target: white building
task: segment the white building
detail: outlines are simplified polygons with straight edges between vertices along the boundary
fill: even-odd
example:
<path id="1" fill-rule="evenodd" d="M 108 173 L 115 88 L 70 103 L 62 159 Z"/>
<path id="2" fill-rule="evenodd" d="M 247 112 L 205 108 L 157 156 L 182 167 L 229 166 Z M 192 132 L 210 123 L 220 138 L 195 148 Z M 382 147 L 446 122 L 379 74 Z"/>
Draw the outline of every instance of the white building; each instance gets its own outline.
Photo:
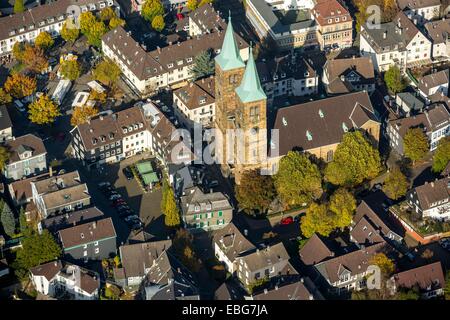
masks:
<path id="1" fill-rule="evenodd" d="M 379 29 L 371 29 L 364 26 L 361 27 L 360 48 L 361 54 L 371 58 L 376 70 L 380 72 L 386 71 L 392 66 L 397 66 L 402 70 L 410 66 L 415 65 L 427 64 L 431 62 L 431 42 L 414 24 L 403 12 L 399 12 L 392 22 L 381 24 Z"/>
<path id="2" fill-rule="evenodd" d="M 434 20 L 439 18 L 441 5 L 441 0 L 397 0 L 398 7 L 411 19 L 416 19 L 419 24 L 422 24 L 428 21 Z"/>
<path id="3" fill-rule="evenodd" d="M 441 71 L 424 76 L 419 80 L 417 85 L 419 94 L 424 98 L 427 103 L 438 100 L 440 97 L 438 96 L 448 96 L 449 80 L 449 70 L 447 69 Z"/>
<path id="4" fill-rule="evenodd" d="M 450 31 L 450 19 L 444 19 L 426 23 L 424 26 L 427 31 L 428 36 L 432 42 L 432 55 L 433 59 L 442 60 L 447 60 L 450 56 L 450 43 L 449 39 Z"/>
<path id="5" fill-rule="evenodd" d="M 440 220 L 448 220 L 450 217 L 450 204 L 449 200 L 450 196 L 450 177 L 445 177 L 445 178 L 424 184 L 413 189 L 407 194 L 407 202 L 410 207 L 423 218 L 428 218 Z"/>

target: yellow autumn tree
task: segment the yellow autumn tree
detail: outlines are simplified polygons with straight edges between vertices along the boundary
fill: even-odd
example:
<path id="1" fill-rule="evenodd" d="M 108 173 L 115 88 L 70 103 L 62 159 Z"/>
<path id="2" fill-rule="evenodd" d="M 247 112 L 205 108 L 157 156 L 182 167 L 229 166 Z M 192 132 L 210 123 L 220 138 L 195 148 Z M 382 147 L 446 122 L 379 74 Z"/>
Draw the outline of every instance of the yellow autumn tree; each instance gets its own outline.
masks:
<path id="1" fill-rule="evenodd" d="M 22 98 L 30 95 L 34 93 L 36 89 L 37 85 L 36 79 L 19 73 L 16 73 L 9 76 L 6 81 L 4 87 L 5 91 L 15 98 Z"/>
<path id="2" fill-rule="evenodd" d="M 84 105 L 86 106 L 76 107 L 74 110 L 73 115 L 72 113 L 71 124 L 72 126 L 76 126 L 87 122 L 87 121 L 98 113 L 98 109 L 92 106 L 90 106 Z"/>
<path id="3" fill-rule="evenodd" d="M 45 50 L 49 49 L 50 48 L 54 45 L 54 41 L 50 34 L 47 32 L 44 31 L 39 33 L 35 40 L 35 45 Z"/>
<path id="4" fill-rule="evenodd" d="M 38 99 L 31 104 L 30 104 L 28 112 L 29 114 L 29 120 L 34 123 L 39 125 L 46 124 L 50 124 L 54 122 L 56 118 L 61 115 L 61 113 L 57 105 L 48 96 L 44 94 Z"/>

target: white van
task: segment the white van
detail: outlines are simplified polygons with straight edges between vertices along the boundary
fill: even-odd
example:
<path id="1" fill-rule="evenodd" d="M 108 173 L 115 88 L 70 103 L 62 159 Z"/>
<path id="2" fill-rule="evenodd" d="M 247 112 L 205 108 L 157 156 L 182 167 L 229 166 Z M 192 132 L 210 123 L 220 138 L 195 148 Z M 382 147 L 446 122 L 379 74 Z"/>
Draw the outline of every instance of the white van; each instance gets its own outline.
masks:
<path id="1" fill-rule="evenodd" d="M 20 100 L 15 100 L 14 103 L 17 109 L 21 112 L 25 112 L 26 109 L 25 108 L 23 104 Z"/>

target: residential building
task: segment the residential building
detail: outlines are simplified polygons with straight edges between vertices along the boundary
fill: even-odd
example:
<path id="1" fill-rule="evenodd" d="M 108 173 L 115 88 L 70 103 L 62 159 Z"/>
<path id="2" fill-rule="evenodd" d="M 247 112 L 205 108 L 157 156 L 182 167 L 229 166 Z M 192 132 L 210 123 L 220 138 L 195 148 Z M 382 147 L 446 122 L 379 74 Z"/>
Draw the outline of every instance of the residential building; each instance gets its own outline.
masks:
<path id="1" fill-rule="evenodd" d="M 100 283 L 100 279 L 97 273 L 83 268 L 77 265 L 59 260 L 49 262 L 30 269 L 30 278 L 37 292 L 53 298 L 81 300 L 97 300 L 99 297 Z"/>
<path id="2" fill-rule="evenodd" d="M 443 18 L 442 20 L 427 22 L 424 26 L 430 39 L 432 43 L 432 55 L 433 59 L 438 60 L 447 60 L 450 56 L 450 45 L 449 41 L 450 27 L 450 19 Z"/>
<path id="3" fill-rule="evenodd" d="M 307 50 L 318 48 L 320 47 L 317 30 L 317 25 L 310 10 L 315 6 L 312 1 L 303 2 L 298 11 L 291 11 L 296 10 L 285 6 L 283 2 L 279 2 L 260 0 L 247 0 L 245 9 L 247 18 L 253 28 L 261 41 L 269 41 L 270 38 L 276 46 L 282 51 L 286 51 L 294 49 Z M 292 13 L 297 13 L 294 18 Z"/>
<path id="4" fill-rule="evenodd" d="M 292 150 L 302 150 L 310 153 L 328 162 L 332 161 L 335 150 L 341 141 L 343 136 L 347 132 L 357 130 L 363 130 L 367 136 L 375 143 L 379 140 L 380 128 L 380 123 L 376 115 L 369 98 L 367 92 L 357 92 L 314 101 L 282 108 L 278 110 L 275 119 L 274 128 L 279 130 L 279 139 L 278 143 L 274 141 L 270 143 L 271 150 L 278 150 L 278 155 L 270 158 L 273 171 L 276 167 L 280 158 Z"/>
<path id="5" fill-rule="evenodd" d="M 151 101 L 145 104 L 139 103 L 133 107 L 114 113 L 98 116 L 93 118 L 88 122 L 77 126 L 71 131 L 72 137 L 72 148 L 74 157 L 82 162 L 82 164 L 90 168 L 94 166 L 97 167 L 105 163 L 110 163 L 117 162 L 141 152 L 149 151 L 156 155 L 164 163 L 168 162 L 185 161 L 190 162 L 192 155 L 188 149 L 183 147 L 178 154 L 172 155 L 172 148 L 182 141 L 172 136 L 176 128 Z"/>
<path id="6" fill-rule="evenodd" d="M 123 1 L 127 1 L 128 3 L 126 4 L 131 4 L 130 8 L 127 9 L 130 10 L 130 13 L 135 12 L 141 12 L 142 10 L 142 6 L 145 0 L 119 0 L 120 4 Z M 164 6 L 164 7 L 174 9 L 181 6 L 185 6 L 185 5 L 187 1 L 185 0 L 163 0 L 162 2 Z M 126 7 L 123 5 L 122 5 L 122 6 Z"/>
<path id="7" fill-rule="evenodd" d="M 415 23 L 419 24 L 423 24 L 428 21 L 437 19 L 440 16 L 441 2 L 440 0 L 418 0 L 414 1 L 410 0 L 397 0 L 398 7 L 411 19 L 415 20 Z"/>
<path id="8" fill-rule="evenodd" d="M 4 172 L 5 178 L 12 180 L 17 180 L 34 175 L 40 174 L 47 171 L 47 161 L 46 156 L 47 152 L 42 140 L 33 134 L 27 134 L 7 141 L 5 145 L 10 152 L 10 157 L 5 167 Z"/>
<path id="9" fill-rule="evenodd" d="M 391 148 L 401 155 L 404 155 L 404 137 L 410 128 L 422 128 L 428 138 L 430 147 L 430 151 L 434 151 L 437 147 L 439 140 L 446 136 L 450 135 L 450 114 L 444 105 L 438 104 L 420 114 L 404 118 L 399 118 L 388 121 L 387 130 L 386 128 L 387 135 Z"/>
<path id="10" fill-rule="evenodd" d="M 130 34 L 125 31 L 121 26 L 105 34 L 102 39 L 102 49 L 104 54 L 118 64 L 128 84 L 143 96 L 147 95 L 159 89 L 179 84 L 192 78 L 192 74 L 191 69 L 194 63 L 194 59 L 200 52 L 211 49 L 216 56 L 220 51 L 220 47 L 224 38 L 224 32 L 220 31 L 199 35 L 181 42 L 151 51 L 147 51 L 134 40 Z M 244 60 L 248 60 L 248 45 L 241 37 L 236 36 L 239 49 Z"/>
<path id="11" fill-rule="evenodd" d="M 414 289 L 418 288 L 422 298 L 427 299 L 439 297 L 444 295 L 445 277 L 441 262 L 435 262 L 405 271 L 399 272 L 393 275 L 391 279 L 394 291 L 397 291 L 401 289 Z"/>
<path id="12" fill-rule="evenodd" d="M 188 165 L 184 166 L 178 168 L 171 172 L 173 165 L 169 165 L 169 181 L 175 191 L 175 195 L 177 198 L 188 194 L 192 188 L 201 184 L 205 175 L 204 169 L 199 168 L 192 165 Z"/>
<path id="13" fill-rule="evenodd" d="M 295 280 L 281 281 L 280 283 L 276 283 L 269 287 L 254 293 L 250 296 L 246 297 L 245 296 L 246 300 L 324 300 L 322 295 L 314 283 L 307 277 L 298 277 L 294 277 Z"/>
<path id="14" fill-rule="evenodd" d="M 33 201 L 37 208 L 42 219 L 46 218 L 50 215 L 70 212 L 90 205 L 91 201 L 87 184 L 82 182 L 78 171 L 74 171 L 57 175 L 53 175 L 45 176 L 35 181 L 31 181 L 31 186 Z"/>
<path id="15" fill-rule="evenodd" d="M 226 29 L 226 24 L 212 5 L 213 4 L 205 4 L 190 12 L 188 17 L 189 23 L 189 36 L 191 37 L 200 36 L 209 33 L 218 31 L 222 31 Z"/>
<path id="16" fill-rule="evenodd" d="M 214 297 L 215 300 L 223 301 L 230 300 L 244 300 L 244 296 L 247 294 L 243 288 L 235 281 L 231 280 L 231 281 L 224 282 L 215 292 Z"/>
<path id="17" fill-rule="evenodd" d="M 366 288 L 366 276 L 370 275 L 373 272 L 368 268 L 370 265 L 370 261 L 376 254 L 381 252 L 385 253 L 389 247 L 385 242 L 380 242 L 348 253 L 322 261 L 314 265 L 317 272 L 330 288 L 330 290 L 339 294 L 353 290 L 359 291 L 360 290 Z"/>
<path id="18" fill-rule="evenodd" d="M 229 223 L 229 224 L 220 230 L 216 231 L 213 236 L 214 252 L 217 259 L 225 265 L 226 270 L 232 274 L 236 274 L 238 267 L 237 262 L 237 258 L 256 250 L 256 246 L 251 243 L 240 231 L 233 221 Z"/>
<path id="19" fill-rule="evenodd" d="M 353 20 L 348 10 L 337 0 L 328 0 L 326 1 L 317 1 L 317 3 L 312 10 L 312 14 L 317 24 L 317 36 L 321 50 L 352 47 L 353 41 Z"/>
<path id="20" fill-rule="evenodd" d="M 432 101 L 434 101 L 436 96 L 441 96 L 446 97 L 448 96 L 449 78 L 449 69 L 441 71 L 424 76 L 418 81 L 418 91 L 421 96 L 429 103 Z"/>
<path id="21" fill-rule="evenodd" d="M 436 181 L 428 182 L 409 191 L 406 197 L 408 205 L 418 214 L 423 218 L 429 218 L 443 221 L 450 218 L 450 204 L 449 200 L 450 194 L 450 177 L 445 177 Z"/>
<path id="22" fill-rule="evenodd" d="M 13 138 L 12 127 L 12 123 L 6 105 L 0 105 L 0 142 L 4 142 Z"/>
<path id="23" fill-rule="evenodd" d="M 173 108 L 178 120 L 188 128 L 186 129 L 193 130 L 195 125 L 200 125 L 203 127 L 209 127 L 215 122 L 215 82 L 214 77 L 198 80 L 178 89 L 173 92 Z"/>
<path id="24" fill-rule="evenodd" d="M 408 92 L 402 92 L 396 94 L 396 98 L 395 103 L 397 107 L 397 113 L 401 114 L 406 117 L 408 117 L 423 111 L 425 107 L 425 103 L 419 98 L 417 93 L 415 94 Z"/>
<path id="25" fill-rule="evenodd" d="M 114 0 L 58 0 L 34 7 L 21 13 L 18 13 L 0 18 L 0 57 L 10 56 L 15 42 L 34 42 L 40 32 L 47 32 L 54 37 L 58 36 L 64 23 L 67 18 L 73 18 L 77 12 L 81 13 L 91 11 L 97 11 L 107 7 L 113 7 L 118 15 L 121 9 Z"/>
<path id="26" fill-rule="evenodd" d="M 221 192 L 210 192 L 204 193 L 198 186 L 188 190 L 186 195 L 180 198 L 181 215 L 185 227 L 192 232 L 196 232 L 201 230 L 208 231 L 222 228 L 231 222 L 233 215 L 233 209 L 228 198 Z"/>
<path id="27" fill-rule="evenodd" d="M 84 208 L 80 210 L 59 215 L 49 217 L 40 221 L 38 225 L 38 231 L 41 233 L 44 229 L 49 230 L 52 234 L 56 234 L 59 230 L 63 229 L 83 223 L 92 222 L 99 219 L 103 218 L 104 215 L 102 211 L 95 207 L 88 208 Z"/>
<path id="28" fill-rule="evenodd" d="M 267 96 L 269 106 L 274 98 L 282 96 L 303 96 L 317 94 L 319 83 L 319 77 L 313 66 L 312 60 L 296 55 L 297 54 L 294 53 L 270 59 L 263 59 L 256 64 L 258 73 L 262 87 Z"/>
<path id="29" fill-rule="evenodd" d="M 172 244 L 172 240 L 161 240 L 163 241 L 158 241 L 130 244 L 119 246 L 119 253 L 121 261 L 121 268 L 115 268 L 114 273 L 116 282 L 123 287 L 138 287 L 149 272 L 154 263 L 162 253 L 170 248 Z"/>
<path id="30" fill-rule="evenodd" d="M 277 244 L 260 249 L 254 250 L 242 256 L 236 257 L 236 273 L 237 277 L 244 286 L 248 287 L 256 281 L 265 278 L 270 278 L 283 275 L 294 275 L 298 273 L 292 266 L 289 261 L 290 258 L 282 242 L 277 243 Z"/>
<path id="31" fill-rule="evenodd" d="M 145 300 L 199 300 L 200 298 L 197 281 L 193 274 L 177 259 L 169 252 L 165 250 L 155 259 L 153 264 L 150 268 L 146 277 L 142 285 L 144 289 L 142 294 Z"/>
<path id="32" fill-rule="evenodd" d="M 376 82 L 372 60 L 368 57 L 353 57 L 351 58 L 327 60 L 324 66 L 323 71 L 322 81 L 326 87 L 327 93 L 330 94 L 342 94 L 357 91 L 365 91 L 372 93 L 375 89 L 375 84 Z"/>
<path id="33" fill-rule="evenodd" d="M 116 255 L 116 232 L 111 218 L 106 218 L 95 221 L 81 224 L 66 228 L 58 231 L 58 238 L 61 243 L 65 257 L 70 260 L 87 262 L 88 260 L 101 261 L 99 260 L 110 258 Z"/>
<path id="34" fill-rule="evenodd" d="M 360 34 L 360 51 L 362 56 L 366 56 L 371 58 L 376 71 L 381 72 L 387 71 L 392 66 L 396 66 L 403 70 L 408 67 L 413 66 L 419 66 L 423 64 L 427 64 L 431 62 L 431 51 L 432 43 L 403 12 L 399 12 L 392 22 L 385 23 L 381 24 L 379 28 L 370 28 L 362 26 Z"/>

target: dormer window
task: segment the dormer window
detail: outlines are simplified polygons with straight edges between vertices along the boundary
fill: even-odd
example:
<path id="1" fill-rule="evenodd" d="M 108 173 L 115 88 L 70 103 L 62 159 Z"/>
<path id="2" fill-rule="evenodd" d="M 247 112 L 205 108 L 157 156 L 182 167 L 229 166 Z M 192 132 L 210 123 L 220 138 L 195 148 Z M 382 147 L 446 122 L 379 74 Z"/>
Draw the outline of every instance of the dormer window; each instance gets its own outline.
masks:
<path id="1" fill-rule="evenodd" d="M 140 123 L 139 124 L 139 128 L 143 128 L 144 124 L 142 122 Z"/>
<path id="2" fill-rule="evenodd" d="M 200 206 L 198 205 L 196 205 L 194 209 L 196 211 L 194 212 L 199 212 L 200 210 Z"/>
<path id="3" fill-rule="evenodd" d="M 95 138 L 92 139 L 92 144 L 95 145 L 97 144 L 97 139 Z"/>
<path id="4" fill-rule="evenodd" d="M 167 65 L 168 68 L 172 68 L 173 67 L 173 63 L 171 63 Z"/>
<path id="5" fill-rule="evenodd" d="M 187 60 L 188 64 L 189 63 L 193 61 L 193 58 L 192 57 L 188 57 Z"/>
<path id="6" fill-rule="evenodd" d="M 306 136 L 308 141 L 312 141 L 312 135 L 310 131 L 308 129 L 306 132 Z"/>
<path id="7" fill-rule="evenodd" d="M 320 117 L 320 118 L 324 118 L 324 114 L 322 110 L 320 108 L 318 112 L 318 113 Z"/>
<path id="8" fill-rule="evenodd" d="M 344 132 L 348 132 L 348 128 L 344 122 L 342 124 L 342 128 Z"/>
<path id="9" fill-rule="evenodd" d="M 109 139 L 112 139 L 110 140 L 114 139 L 114 133 L 109 133 Z"/>
<path id="10" fill-rule="evenodd" d="M 206 101 L 206 97 L 202 97 L 204 96 L 200 97 L 199 102 L 200 104 L 204 104 Z"/>
<path id="11" fill-rule="evenodd" d="M 125 127 L 122 128 L 124 134 L 125 132 L 125 135 L 128 131 L 129 130 Z"/>
<path id="12" fill-rule="evenodd" d="M 133 129 L 133 127 L 131 126 L 130 127 L 129 125 L 128 130 L 130 133 Z"/>
<path id="13" fill-rule="evenodd" d="M 102 142 L 106 141 L 106 137 L 102 135 L 100 138 L 100 139 Z"/>
<path id="14" fill-rule="evenodd" d="M 273 80 L 278 80 L 278 75 L 274 75 L 273 78 Z"/>
<path id="15" fill-rule="evenodd" d="M 281 78 L 285 78 L 286 77 L 286 73 L 282 73 L 281 76 Z"/>

